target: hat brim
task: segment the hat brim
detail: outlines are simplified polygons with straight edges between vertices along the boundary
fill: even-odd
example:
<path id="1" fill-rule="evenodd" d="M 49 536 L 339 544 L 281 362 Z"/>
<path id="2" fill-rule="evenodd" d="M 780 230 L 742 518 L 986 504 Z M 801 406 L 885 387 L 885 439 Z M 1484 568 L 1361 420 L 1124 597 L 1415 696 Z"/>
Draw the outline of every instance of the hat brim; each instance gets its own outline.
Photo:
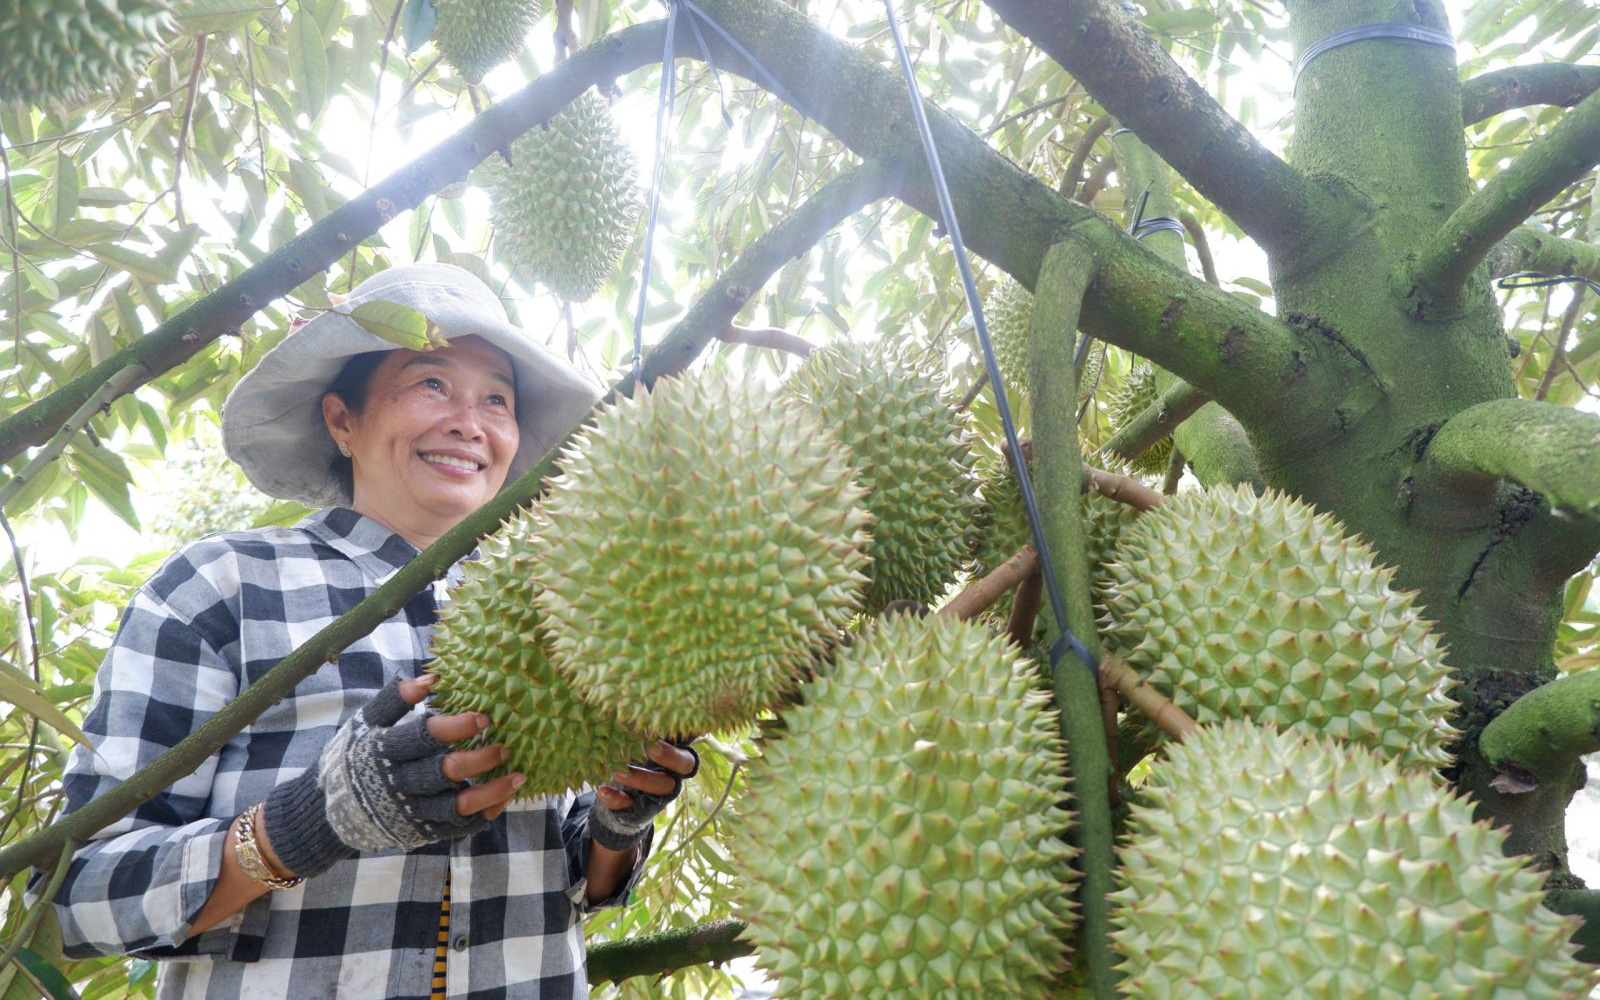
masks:
<path id="1" fill-rule="evenodd" d="M 322 398 L 347 361 L 355 355 L 398 348 L 368 331 L 342 311 L 326 311 L 287 336 L 242 377 L 224 404 L 222 426 L 225 451 L 258 489 L 271 496 L 319 507 L 352 502 L 333 470 L 337 451 L 323 419 Z M 599 397 L 599 390 L 562 359 L 529 339 L 525 333 L 505 320 L 503 308 L 490 290 L 467 270 L 447 264 L 421 264 L 384 271 L 360 285 L 340 309 L 345 310 L 367 301 L 394 301 L 420 311 L 437 325 L 447 339 L 476 335 L 504 351 L 512 361 L 518 396 L 520 444 L 508 472 L 508 483 L 526 471 L 583 420 Z"/>

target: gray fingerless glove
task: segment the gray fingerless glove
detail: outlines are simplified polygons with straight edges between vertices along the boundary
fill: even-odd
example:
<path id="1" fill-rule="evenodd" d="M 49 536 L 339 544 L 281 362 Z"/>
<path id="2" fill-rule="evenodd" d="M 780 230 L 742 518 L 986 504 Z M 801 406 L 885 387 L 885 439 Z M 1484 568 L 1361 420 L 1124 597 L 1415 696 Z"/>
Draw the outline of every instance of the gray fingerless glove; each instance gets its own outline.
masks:
<path id="1" fill-rule="evenodd" d="M 622 851 L 629 850 L 644 840 L 656 816 L 681 793 L 683 781 L 693 777 L 699 772 L 699 755 L 689 746 L 679 746 L 694 756 L 694 766 L 687 775 L 680 775 L 653 763 L 646 762 L 642 766 L 667 774 L 675 780 L 672 791 L 665 795 L 657 795 L 630 788 L 621 789 L 633 799 L 633 804 L 625 810 L 614 810 L 596 799 L 590 810 L 589 829 L 595 842 L 611 850 Z"/>
<path id="2" fill-rule="evenodd" d="M 391 682 L 339 728 L 324 750 L 317 767 L 272 790 L 263 806 L 264 820 L 275 852 L 286 868 L 303 877 L 314 876 L 356 852 L 414 848 L 445 839 L 467 836 L 489 826 L 480 815 L 462 816 L 456 811 L 456 792 L 469 784 L 447 780 L 441 768 L 450 747 L 428 734 L 424 717 L 410 714 L 411 708 Z"/>

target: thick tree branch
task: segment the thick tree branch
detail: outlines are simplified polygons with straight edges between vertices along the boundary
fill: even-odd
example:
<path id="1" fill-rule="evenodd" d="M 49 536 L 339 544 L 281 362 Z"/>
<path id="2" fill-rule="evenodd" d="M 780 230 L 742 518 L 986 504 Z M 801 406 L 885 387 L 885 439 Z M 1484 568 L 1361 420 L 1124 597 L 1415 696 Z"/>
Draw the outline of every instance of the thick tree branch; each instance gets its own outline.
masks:
<path id="1" fill-rule="evenodd" d="M 1135 460 L 1161 439 L 1171 434 L 1176 427 L 1210 401 L 1205 394 L 1188 383 L 1179 380 L 1173 383 L 1160 397 L 1139 413 L 1100 447 L 1102 452 L 1116 455 L 1126 461 Z"/>
<path id="2" fill-rule="evenodd" d="M 751 954 L 754 946 L 739 938 L 746 925 L 739 920 L 718 920 L 694 926 L 643 935 L 625 940 L 590 945 L 587 954 L 587 975 L 590 986 L 646 975 L 662 977 L 689 966 L 720 963 Z"/>
<path id="3" fill-rule="evenodd" d="M 1488 256 L 1491 277 L 1498 278 L 1524 270 L 1550 275 L 1568 275 L 1586 277 L 1600 282 L 1600 247 L 1580 240 L 1559 237 L 1530 226 L 1522 226 L 1515 229 L 1502 240 Z"/>
<path id="4" fill-rule="evenodd" d="M 1538 105 L 1573 106 L 1600 88 L 1600 66 L 1565 63 L 1544 64 L 1509 68 L 1482 74 L 1460 84 L 1464 124 L 1469 126 L 1510 109 Z"/>
<path id="5" fill-rule="evenodd" d="M 115 789 L 24 840 L 0 851 L 0 881 L 53 855 L 67 839 L 83 841 L 190 772 L 310 674 L 403 607 L 412 596 L 442 574 L 539 491 L 560 450 L 560 444 L 538 464 L 406 565 L 380 588 L 283 659 L 203 725 Z M 744 302 L 791 258 L 807 250 L 842 219 L 871 201 L 882 187 L 884 172 L 870 165 L 833 179 L 806 203 L 751 244 L 702 295 L 644 361 L 646 382 L 681 372 L 725 329 Z M 631 373 L 599 405 L 632 391 Z"/>
<path id="6" fill-rule="evenodd" d="M 246 271 L 82 375 L 0 423 L 0 462 L 6 462 L 28 447 L 44 443 L 73 413 L 116 373 L 137 364 L 152 378 L 188 359 L 223 334 L 233 332 L 259 310 L 321 272 L 395 216 L 464 177 L 491 152 L 551 117 L 592 84 L 608 82 L 622 73 L 660 57 L 664 26 L 654 23 L 623 29 L 585 50 L 477 118 L 460 131 L 345 204 Z"/>
<path id="7" fill-rule="evenodd" d="M 1512 165 L 1497 175 L 1458 207 L 1419 252 L 1410 276 L 1411 294 L 1417 299 L 1416 308 L 1426 310 L 1435 302 L 1454 302 L 1472 271 L 1496 245 L 1550 199 L 1600 161 L 1600 94 L 1592 94 L 1563 116 L 1545 135 L 1532 143 Z"/>
<path id="8" fill-rule="evenodd" d="M 1425 456 L 1431 474 L 1449 480 L 1477 479 L 1487 481 L 1504 478 L 1538 492 L 1558 511 L 1592 520 L 1600 519 L 1600 415 L 1561 406 L 1518 399 L 1502 399 L 1469 407 L 1447 421 L 1431 438 Z"/>
<path id="9" fill-rule="evenodd" d="M 1557 785 L 1579 779 L 1582 769 L 1578 757 L 1600 750 L 1600 669 L 1591 669 L 1559 677 L 1521 696 L 1483 729 L 1478 743 L 1486 761 L 1502 774 L 1527 789 L 1541 785 Z"/>
<path id="10" fill-rule="evenodd" d="M 1090 574 L 1080 496 L 1085 476 L 1077 434 L 1075 370 L 1072 361 L 1079 307 L 1095 269 L 1094 255 L 1088 247 L 1071 238 L 1052 245 L 1045 255 L 1038 280 L 1027 342 L 1029 393 L 1033 431 L 1033 461 L 1042 533 L 1048 548 L 1049 566 L 1063 593 L 1052 597 L 1046 635 L 1051 643 L 1070 629 L 1097 663 L 1100 652 L 1090 594 Z M 1117 995 L 1116 957 L 1110 945 L 1109 895 L 1114 889 L 1114 836 L 1111 797 L 1116 781 L 1102 713 L 1102 703 L 1096 668 L 1069 654 L 1051 666 L 1051 681 L 1067 753 L 1075 815 L 1069 837 L 1080 849 L 1078 953 L 1086 960 L 1090 987 L 1096 1000 L 1113 1000 Z"/>
<path id="11" fill-rule="evenodd" d="M 1576 955 L 1579 960 L 1593 964 L 1600 964 L 1600 889 L 1551 891 L 1545 901 L 1549 909 L 1559 914 L 1580 917 L 1585 922 L 1574 932 L 1571 941 L 1579 946 Z"/>
<path id="12" fill-rule="evenodd" d="M 1167 162 L 1271 254 L 1293 256 L 1311 233 L 1322 242 L 1353 220 L 1355 210 L 1335 203 L 1334 199 L 1262 145 L 1171 58 L 1135 19 L 1105 0 L 987 0 L 1003 19 L 1066 68 L 1122 125 L 1132 129 Z"/>

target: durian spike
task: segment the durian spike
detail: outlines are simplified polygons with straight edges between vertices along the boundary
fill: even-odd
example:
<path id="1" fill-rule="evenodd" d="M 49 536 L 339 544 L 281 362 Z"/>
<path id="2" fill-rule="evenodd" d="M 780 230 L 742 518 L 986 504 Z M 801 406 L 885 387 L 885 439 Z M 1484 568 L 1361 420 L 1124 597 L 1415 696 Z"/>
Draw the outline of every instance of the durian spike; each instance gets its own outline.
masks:
<path id="1" fill-rule="evenodd" d="M 984 612 L 1005 594 L 1038 569 L 1038 559 L 1032 544 L 1025 546 L 986 576 L 972 583 L 937 611 L 938 616 L 969 620 Z"/>
<path id="2" fill-rule="evenodd" d="M 1195 720 L 1149 683 L 1145 678 L 1129 667 L 1117 656 L 1108 654 L 1101 662 L 1099 671 L 1101 687 L 1113 690 L 1132 706 L 1140 710 L 1168 735 L 1181 740 L 1197 731 L 1199 727 Z"/>

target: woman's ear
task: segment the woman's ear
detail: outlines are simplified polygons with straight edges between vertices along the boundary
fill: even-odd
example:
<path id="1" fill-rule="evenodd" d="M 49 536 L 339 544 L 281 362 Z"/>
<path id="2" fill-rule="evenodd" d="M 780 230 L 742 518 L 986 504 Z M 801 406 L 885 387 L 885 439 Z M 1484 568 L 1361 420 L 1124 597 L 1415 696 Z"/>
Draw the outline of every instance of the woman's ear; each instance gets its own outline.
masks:
<path id="1" fill-rule="evenodd" d="M 336 442 L 345 441 L 353 431 L 354 416 L 341 396 L 334 392 L 326 392 L 322 398 L 322 409 L 324 420 L 330 434 Z"/>

